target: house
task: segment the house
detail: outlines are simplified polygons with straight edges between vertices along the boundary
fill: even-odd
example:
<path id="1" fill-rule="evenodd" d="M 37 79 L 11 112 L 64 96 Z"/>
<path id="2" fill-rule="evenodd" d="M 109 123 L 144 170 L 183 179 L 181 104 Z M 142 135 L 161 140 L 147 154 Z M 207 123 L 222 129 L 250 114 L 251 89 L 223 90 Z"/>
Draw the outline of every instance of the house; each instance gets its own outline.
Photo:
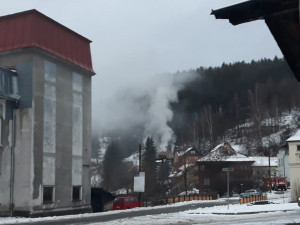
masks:
<path id="1" fill-rule="evenodd" d="M 0 87 L 0 142 L 0 216 L 29 216 L 29 217 L 72 213 L 91 212 L 90 162 L 91 156 L 91 77 L 95 74 L 92 67 L 90 45 L 91 41 L 35 10 L 30 10 L 23 12 L 0 17 L 0 74 L 1 78 Z"/>
<path id="2" fill-rule="evenodd" d="M 300 130 L 298 130 L 295 134 L 286 140 L 288 142 L 289 154 L 289 169 L 290 179 L 291 197 L 291 201 L 297 201 L 300 196 L 300 176 L 299 178 L 300 170 Z"/>
<path id="3" fill-rule="evenodd" d="M 227 173 L 223 172 L 223 168 L 231 168 L 235 171 L 229 173 L 230 181 L 230 191 L 234 191 L 241 192 L 247 189 L 252 188 L 252 176 L 253 172 L 252 167 L 254 160 L 236 152 L 228 143 L 222 143 L 217 146 L 212 150 L 205 156 L 199 159 L 197 162 L 199 170 L 198 174 L 199 184 L 199 188 L 200 192 L 205 190 L 212 191 L 217 191 L 220 195 L 224 194 L 227 190 Z"/>
<path id="4" fill-rule="evenodd" d="M 172 191 L 173 193 L 177 193 L 177 194 L 181 193 L 190 194 L 190 191 L 193 190 L 198 189 L 198 182 L 199 184 L 198 177 L 198 168 L 197 163 L 189 163 L 191 164 L 187 164 L 183 165 L 176 170 L 171 173 L 169 177 L 171 181 Z"/>
<path id="5" fill-rule="evenodd" d="M 172 171 L 169 177 L 171 180 L 172 188 L 174 193 L 190 193 L 187 191 L 190 191 L 197 188 L 198 190 L 198 171 L 197 160 L 201 157 L 198 151 L 193 147 L 184 147 L 178 151 L 174 154 L 174 160 L 173 164 Z"/>
<path id="6" fill-rule="evenodd" d="M 264 177 L 276 177 L 276 173 L 278 168 L 278 161 L 277 157 L 258 156 L 252 156 L 247 158 L 255 162 L 252 165 L 253 175 L 253 179 L 255 180 L 259 180 Z"/>
<path id="7" fill-rule="evenodd" d="M 193 147 L 189 147 L 177 152 L 174 155 L 174 168 L 177 169 L 185 164 L 192 164 L 194 163 L 201 157 L 197 150 Z"/>

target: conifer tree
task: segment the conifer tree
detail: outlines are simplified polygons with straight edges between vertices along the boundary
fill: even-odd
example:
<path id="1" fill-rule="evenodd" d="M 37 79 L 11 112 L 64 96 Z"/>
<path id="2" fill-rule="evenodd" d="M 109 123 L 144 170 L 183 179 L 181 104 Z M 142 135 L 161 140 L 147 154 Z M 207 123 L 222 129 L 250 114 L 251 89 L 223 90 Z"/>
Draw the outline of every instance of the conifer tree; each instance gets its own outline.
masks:
<path id="1" fill-rule="evenodd" d="M 119 184 L 118 179 L 117 179 L 120 175 L 120 166 L 122 163 L 122 157 L 120 149 L 118 144 L 116 141 L 112 141 L 108 146 L 108 147 L 105 153 L 103 163 L 103 186 L 108 190 L 115 190 L 118 188 Z"/>
<path id="2" fill-rule="evenodd" d="M 143 164 L 142 162 L 144 173 L 145 171 L 145 194 L 148 196 L 152 196 L 156 193 L 154 193 L 156 185 L 156 148 L 154 142 L 152 138 L 148 137 L 145 143 L 145 151 L 143 155 Z"/>

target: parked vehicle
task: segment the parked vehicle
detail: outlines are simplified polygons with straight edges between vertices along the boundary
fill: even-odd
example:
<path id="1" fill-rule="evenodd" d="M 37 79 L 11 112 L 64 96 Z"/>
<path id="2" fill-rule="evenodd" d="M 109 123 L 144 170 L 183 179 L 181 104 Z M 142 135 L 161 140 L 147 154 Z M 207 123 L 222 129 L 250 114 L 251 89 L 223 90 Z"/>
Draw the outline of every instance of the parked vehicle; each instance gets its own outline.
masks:
<path id="1" fill-rule="evenodd" d="M 274 181 L 274 190 L 280 190 L 278 189 L 285 190 L 286 192 L 287 188 L 287 183 L 288 183 L 286 178 L 282 177 L 284 178 L 275 178 Z"/>
<path id="2" fill-rule="evenodd" d="M 298 199 L 298 205 L 300 208 L 300 196 Z"/>
<path id="3" fill-rule="evenodd" d="M 233 191 L 231 192 L 229 192 L 229 197 L 239 197 L 239 194 L 237 192 Z M 225 193 L 220 197 L 224 198 L 228 197 L 227 191 L 226 193 Z"/>
<path id="4" fill-rule="evenodd" d="M 113 205 L 113 210 L 117 210 L 128 209 L 143 206 L 143 203 L 138 201 L 139 200 L 135 197 L 131 197 L 129 196 L 127 197 L 119 197 L 115 198 Z"/>
<path id="5" fill-rule="evenodd" d="M 265 184 L 266 184 L 266 188 L 269 189 L 271 187 L 272 190 L 287 190 L 288 182 L 286 178 L 284 177 L 272 177 L 270 178 L 265 178 L 263 179 Z"/>
<path id="6" fill-rule="evenodd" d="M 246 191 L 240 194 L 240 198 L 250 197 L 253 196 L 258 195 L 256 196 L 261 195 L 262 195 L 262 191 L 258 189 L 249 189 L 251 190 L 246 190 Z"/>

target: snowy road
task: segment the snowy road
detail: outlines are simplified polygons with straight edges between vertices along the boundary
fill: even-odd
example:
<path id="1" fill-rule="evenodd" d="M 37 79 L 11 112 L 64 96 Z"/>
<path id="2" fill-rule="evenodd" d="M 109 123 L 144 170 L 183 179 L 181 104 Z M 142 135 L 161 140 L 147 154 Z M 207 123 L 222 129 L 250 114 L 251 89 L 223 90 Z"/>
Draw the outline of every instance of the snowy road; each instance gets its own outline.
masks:
<path id="1" fill-rule="evenodd" d="M 124 211 L 110 211 L 101 213 L 89 214 L 83 214 L 55 217 L 33 218 L 0 218 L 0 224 L 15 224 L 38 225 L 59 224 L 80 225 L 84 224 L 99 225 L 168 225 L 172 224 L 177 225 L 196 225 L 204 224 L 217 225 L 221 224 L 240 225 L 240 224 L 247 225 L 267 225 L 272 224 L 276 225 L 283 224 L 300 224 L 300 208 L 297 203 L 289 203 L 289 191 L 280 194 L 276 193 L 269 193 L 267 198 L 275 204 L 258 205 L 244 204 L 230 204 L 228 209 L 225 199 L 221 199 L 212 201 L 199 201 L 183 202 L 169 205 L 146 208 L 137 208 Z M 237 201 L 238 199 L 231 198 L 231 201 Z"/>
<path id="2" fill-rule="evenodd" d="M 168 225 L 172 224 L 177 225 L 196 225 L 200 224 L 219 225 L 224 225 L 228 224 L 233 225 L 268 225 L 275 224 L 273 225 L 289 224 L 293 224 L 300 223 L 300 211 L 295 211 L 283 212 L 279 211 L 281 212 L 264 213 L 244 215 L 203 215 L 191 214 L 184 212 L 177 214 L 164 214 L 153 216 L 149 216 L 127 219 L 113 221 L 101 223 L 93 223 L 92 225 L 142 225 Z"/>
<path id="3" fill-rule="evenodd" d="M 120 220 L 124 219 L 129 221 L 135 218 L 153 215 L 166 215 L 174 213 L 179 213 L 183 211 L 193 210 L 201 208 L 208 208 L 212 207 L 226 204 L 226 200 L 218 199 L 220 200 L 200 201 L 196 201 L 184 202 L 173 204 L 161 206 L 136 208 L 127 210 L 113 211 L 103 212 L 101 213 L 83 214 L 67 216 L 53 217 L 47 217 L 43 218 L 31 219 L 26 219 L 20 220 L 22 225 L 41 225 L 39 224 L 48 225 L 61 225 L 69 224 L 67 225 L 78 224 L 85 224 L 100 223 L 111 221 Z M 235 205 L 238 201 L 238 199 L 231 199 L 230 203 Z M 19 222 L 18 220 L 10 222 L 4 224 L 15 224 Z M 1 219 L 0 222 L 1 225 Z"/>

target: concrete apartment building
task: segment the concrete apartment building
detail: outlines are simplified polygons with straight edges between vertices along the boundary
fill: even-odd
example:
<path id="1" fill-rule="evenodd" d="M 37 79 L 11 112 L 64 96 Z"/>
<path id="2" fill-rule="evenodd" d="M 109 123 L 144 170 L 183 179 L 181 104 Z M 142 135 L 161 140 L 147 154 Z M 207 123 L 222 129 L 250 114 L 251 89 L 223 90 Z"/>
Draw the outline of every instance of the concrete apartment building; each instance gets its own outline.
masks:
<path id="1" fill-rule="evenodd" d="M 0 17 L 0 89 L 7 90 L 4 94 L 0 91 L 0 215 L 4 216 L 9 215 L 34 216 L 83 212 L 91 212 L 90 201 L 91 192 L 90 183 L 91 131 L 91 77 L 95 74 L 92 67 L 90 45 L 91 41 L 35 10 L 31 10 L 23 12 Z"/>

